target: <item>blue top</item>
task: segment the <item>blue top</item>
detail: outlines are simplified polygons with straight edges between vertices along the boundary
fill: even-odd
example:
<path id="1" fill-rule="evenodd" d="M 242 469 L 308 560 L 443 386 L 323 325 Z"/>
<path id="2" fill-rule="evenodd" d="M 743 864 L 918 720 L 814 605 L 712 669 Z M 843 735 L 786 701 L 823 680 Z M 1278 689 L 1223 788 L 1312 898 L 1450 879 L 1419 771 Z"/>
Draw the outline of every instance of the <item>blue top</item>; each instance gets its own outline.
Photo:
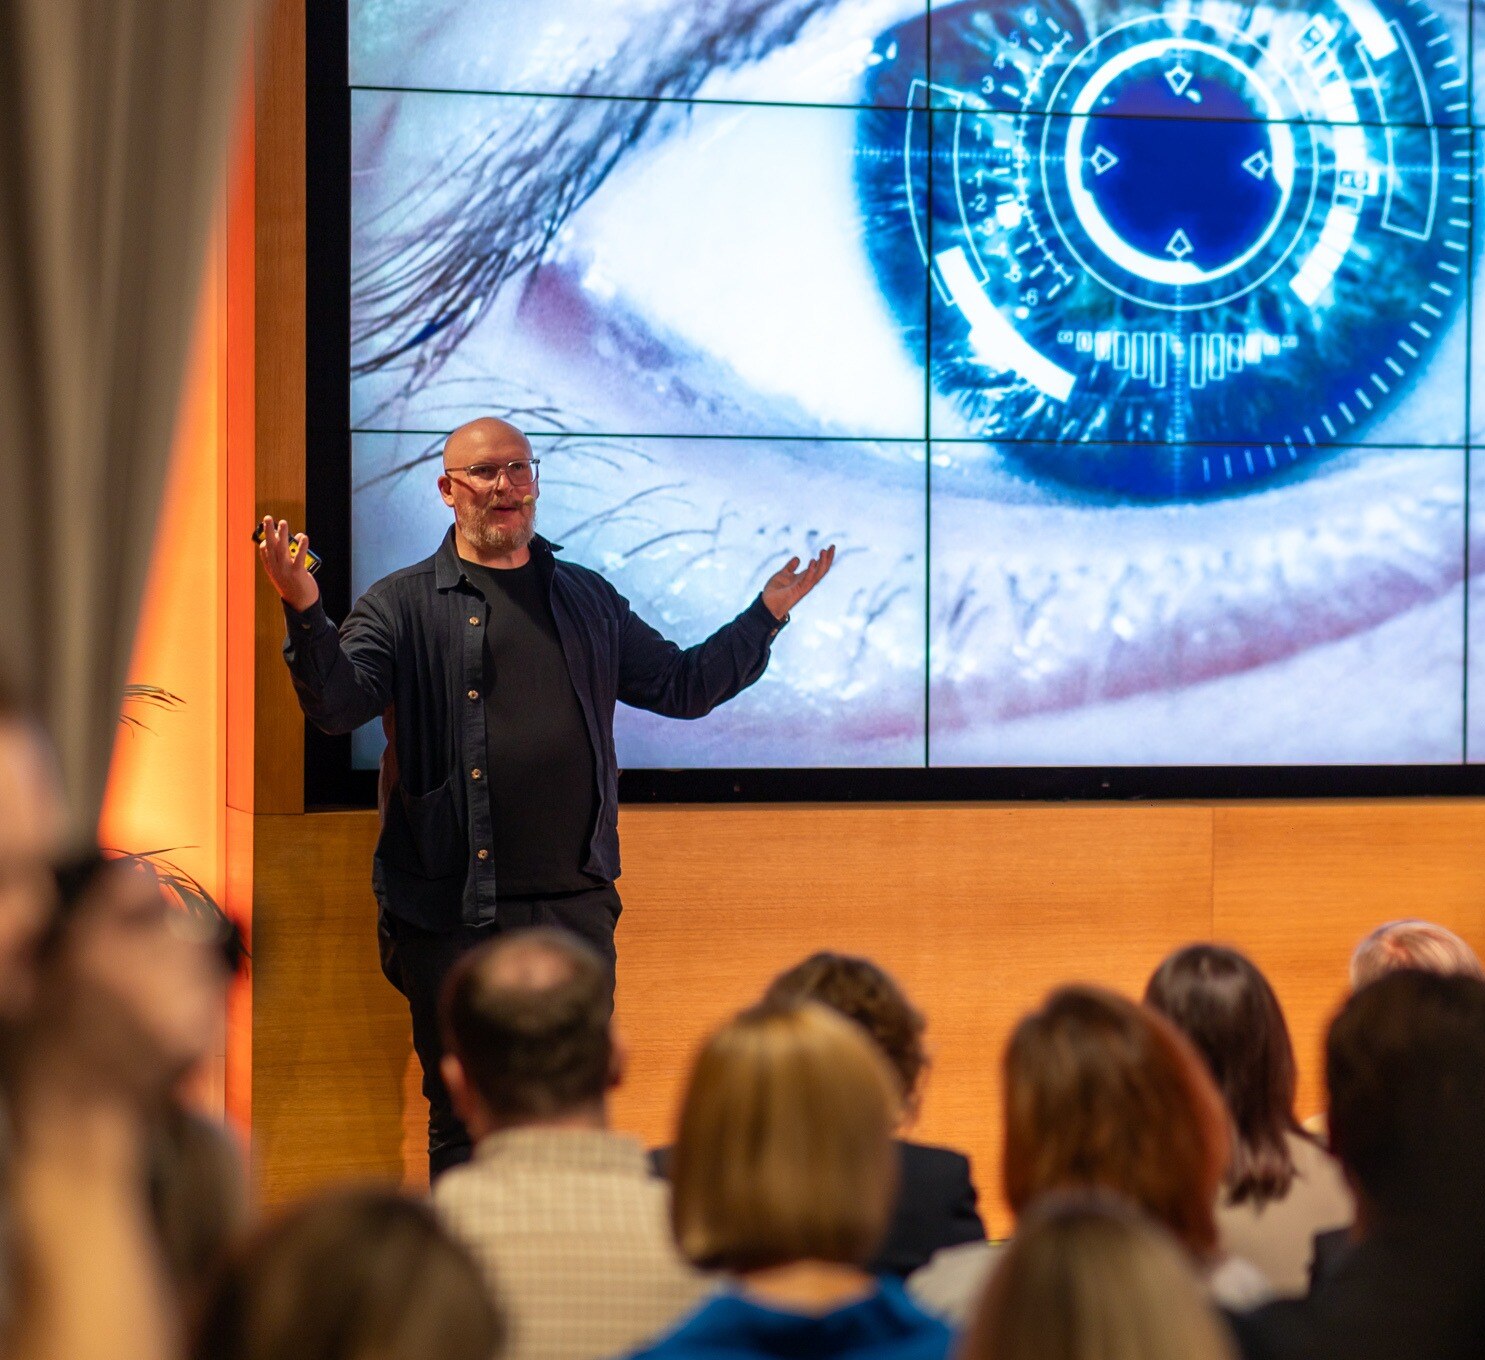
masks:
<path id="1" fill-rule="evenodd" d="M 824 1314 L 804 1314 L 770 1307 L 732 1291 L 715 1296 L 674 1330 L 634 1356 L 638 1360 L 946 1360 L 953 1338 L 948 1326 L 918 1309 L 896 1281 L 884 1279 L 869 1297 Z"/>

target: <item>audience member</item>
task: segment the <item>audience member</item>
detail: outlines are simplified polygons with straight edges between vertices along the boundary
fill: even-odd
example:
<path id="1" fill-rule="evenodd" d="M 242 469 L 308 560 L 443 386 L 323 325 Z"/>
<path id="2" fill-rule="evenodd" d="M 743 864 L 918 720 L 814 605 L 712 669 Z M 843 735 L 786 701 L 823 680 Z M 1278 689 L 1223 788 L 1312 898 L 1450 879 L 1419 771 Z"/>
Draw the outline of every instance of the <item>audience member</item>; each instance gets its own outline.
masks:
<path id="1" fill-rule="evenodd" d="M 1358 990 L 1387 973 L 1400 969 L 1416 969 L 1445 975 L 1456 974 L 1485 979 L 1479 958 L 1467 942 L 1445 927 L 1424 920 L 1404 919 L 1386 923 L 1374 930 L 1357 945 L 1350 962 L 1350 982 L 1353 990 Z"/>
<path id="2" fill-rule="evenodd" d="M 925 1020 L 893 979 L 869 959 L 820 951 L 778 976 L 765 993 L 765 1001 L 780 1004 L 803 1001 L 818 1001 L 862 1026 L 887 1059 L 896 1077 L 900 1096 L 899 1132 L 913 1125 L 920 1109 L 928 1060 L 924 1044 Z M 968 1158 L 958 1151 L 899 1139 L 895 1142 L 898 1158 L 898 1193 L 885 1239 L 869 1269 L 902 1277 L 923 1265 L 938 1249 L 986 1238 Z"/>
<path id="3" fill-rule="evenodd" d="M 389 1190 L 370 1189 L 340 1193 L 300 1205 L 254 1234 L 233 1253 L 209 1299 L 192 1350 L 194 1360 L 494 1360 L 500 1349 L 501 1323 L 478 1268 L 465 1250 L 447 1235 L 429 1208 Z"/>
<path id="4" fill-rule="evenodd" d="M 1243 1348 L 1255 1360 L 1364 1360 L 1405 1355 L 1410 1360 L 1463 1360 L 1485 1351 L 1485 1088 L 1485 981 L 1405 969 L 1388 974 L 1353 994 L 1331 1026 L 1325 1050 L 1332 1146 L 1356 1190 L 1360 1241 L 1307 1299 L 1274 1302 L 1238 1324 Z"/>
<path id="5" fill-rule="evenodd" d="M 33 1002 L 36 984 L 36 950 L 56 906 L 57 889 L 53 869 L 64 831 L 65 811 L 52 753 L 43 735 L 7 695 L 0 689 L 0 1023 L 18 1018 Z"/>
<path id="6" fill-rule="evenodd" d="M 210 1287 L 229 1252 L 248 1225 L 249 1203 L 241 1149 L 225 1126 L 198 1113 L 177 1100 L 167 1101 L 150 1123 L 146 1149 L 149 1204 L 166 1271 L 181 1315 L 189 1324 L 198 1317 Z"/>
<path id="7" fill-rule="evenodd" d="M 1093 986 L 1060 988 L 1017 1026 L 1006 1049 L 1003 1072 L 1005 1123 L 1003 1189 L 1017 1218 L 1041 1196 L 1055 1190 L 1097 1189 L 1124 1196 L 1169 1230 L 1199 1269 L 1214 1300 L 1226 1306 L 1248 1306 L 1270 1296 L 1270 1288 L 1254 1265 L 1221 1252 L 1215 1215 L 1216 1198 L 1229 1157 L 1228 1119 L 1219 1094 L 1196 1051 L 1172 1024 L 1149 1008 Z M 975 1244 L 943 1251 L 908 1283 L 921 1304 L 961 1325 L 1003 1248 Z"/>
<path id="8" fill-rule="evenodd" d="M 189 1325 L 197 1318 L 208 1289 L 229 1251 L 248 1226 L 249 1198 L 243 1151 L 232 1129 L 198 1111 L 192 1087 L 204 1074 L 199 1070 L 187 1072 L 152 1114 L 147 1128 L 146 1159 L 148 1201 L 157 1238 L 179 1312 Z M 171 935 L 198 942 L 207 968 L 196 976 L 198 1009 L 207 1016 L 206 1031 L 214 1052 L 226 1019 L 229 988 L 247 960 L 244 945 L 235 924 L 215 913 L 187 914 L 173 904 L 165 916 Z M 140 872 L 152 872 L 147 864 L 134 861 Z"/>
<path id="9" fill-rule="evenodd" d="M 952 1339 L 946 1326 L 919 1311 L 895 1280 L 873 1277 L 866 1268 L 885 1232 L 895 1191 L 896 1160 L 891 1141 L 901 1096 L 886 1061 L 858 1027 L 817 1003 L 790 1006 L 764 1005 L 745 1012 L 714 1035 L 699 1054 L 684 1098 L 673 1162 L 673 1226 L 681 1250 L 697 1267 L 728 1272 L 733 1285 L 641 1355 L 644 1360 L 679 1360 L 808 1357 L 812 1360 L 945 1360 Z"/>
<path id="10" fill-rule="evenodd" d="M 65 815 L 52 751 L 42 733 L 7 690 L 0 693 L 0 1083 L 4 1084 L 3 1221 L 0 1225 L 0 1342 L 9 1354 L 30 1360 L 164 1357 L 174 1348 L 173 1317 L 150 1224 L 145 1189 L 145 1148 L 150 1114 L 181 1070 L 199 1060 L 215 1029 L 193 1005 L 204 968 L 187 946 L 172 948 L 159 937 L 164 908 L 154 879 L 90 857 L 59 880 L 52 867 L 61 847 Z M 191 1021 L 181 1029 L 168 1019 L 189 1012 Z"/>
<path id="11" fill-rule="evenodd" d="M 1221 946 L 1196 944 L 1173 953 L 1156 969 L 1147 987 L 1145 1002 L 1170 1020 L 1196 1045 L 1224 1098 L 1232 1127 L 1231 1155 L 1217 1207 L 1220 1249 L 1256 1264 L 1279 1293 L 1298 1297 L 1308 1290 L 1316 1234 L 1347 1228 L 1355 1210 L 1339 1167 L 1318 1142 L 1302 1130 L 1295 1114 L 1296 1068 L 1290 1037 L 1279 1002 L 1262 973 L 1242 954 Z"/>
<path id="12" fill-rule="evenodd" d="M 22 1288 L 12 1353 L 33 1360 L 168 1356 L 175 1350 L 175 1313 L 146 1196 L 149 1121 L 181 1076 L 208 1053 L 221 1017 L 211 1014 L 217 964 L 209 946 L 180 932 L 152 874 L 92 856 L 59 875 L 58 907 L 38 950 L 35 1001 L 26 1014 L 6 1026 L 5 1083 L 15 1141 L 10 1183 Z"/>
<path id="13" fill-rule="evenodd" d="M 1044 1196 L 1020 1221 L 1016 1235 L 979 1304 L 960 1351 L 960 1360 L 1232 1360 L 1234 1353 L 1229 1337 L 1177 1244 L 1123 1201 L 1086 1194 Z"/>
<path id="14" fill-rule="evenodd" d="M 0 684 L 0 1028 L 7 1070 L 16 1066 L 21 1056 L 17 1032 L 37 994 L 37 947 L 55 909 L 57 892 L 52 866 L 64 832 L 65 810 L 51 752 L 36 725 L 22 712 L 11 693 Z M 16 1350 L 20 1288 L 15 1195 L 18 1187 L 13 1148 L 0 1138 L 0 1176 L 6 1193 L 0 1199 L 0 1345 L 6 1352 Z M 14 1122 L 15 1071 L 6 1070 L 0 1128 Z"/>
<path id="15" fill-rule="evenodd" d="M 442 996 L 443 1076 L 457 1113 L 476 1142 L 472 1161 L 438 1178 L 433 1200 L 445 1223 L 484 1266 L 507 1324 L 509 1360 L 594 1360 L 629 1350 L 662 1332 L 698 1299 L 707 1282 L 681 1260 L 668 1229 L 668 1188 L 651 1176 L 642 1144 L 608 1130 L 606 1092 L 620 1081 L 624 1057 L 611 1029 L 609 965 L 577 937 L 546 929 L 505 935 L 460 960 Z"/>
<path id="16" fill-rule="evenodd" d="M 887 1059 L 897 1079 L 900 1095 L 899 1134 L 916 1122 L 928 1060 L 923 1038 L 927 1022 L 892 978 L 870 960 L 822 950 L 777 976 L 763 997 L 768 1003 L 820 1002 L 862 1026 Z M 869 1267 L 873 1273 L 904 1277 L 925 1264 L 941 1248 L 986 1239 L 968 1157 L 951 1149 L 907 1141 L 899 1137 L 895 1143 L 898 1160 L 898 1191 L 886 1237 Z M 651 1156 L 657 1174 L 668 1175 L 670 1149 L 657 1149 Z"/>
<path id="17" fill-rule="evenodd" d="M 220 1049 L 225 1027 L 225 980 L 219 941 L 210 926 L 171 907 L 150 864 L 140 859 L 106 859 L 92 852 L 58 869 L 62 903 L 41 948 L 58 976 L 80 985 L 118 1011 L 118 1022 L 112 1027 L 96 1026 L 86 1038 L 96 1049 L 96 1061 L 112 1070 L 115 1080 L 147 1096 L 151 1115 L 207 1055 Z M 130 1070 L 130 1061 L 145 1063 L 140 1070 Z"/>
<path id="18" fill-rule="evenodd" d="M 181 1081 L 218 1042 L 224 1009 L 221 943 L 168 906 L 148 866 L 87 856 L 53 871 L 64 820 L 45 740 L 0 692 L 0 1349 L 20 1360 L 174 1360 L 187 1332 L 195 1360 L 689 1360 L 948 1360 L 951 1323 L 970 1321 L 961 1360 L 1232 1360 L 1235 1350 L 1212 1305 L 1227 1306 L 1245 1360 L 1462 1360 L 1485 1355 L 1485 976 L 1465 941 L 1426 921 L 1391 921 L 1360 942 L 1352 961 L 1353 994 L 1331 1026 L 1325 1055 L 1333 1161 L 1296 1124 L 1294 1051 L 1277 997 L 1256 966 L 1233 949 L 1194 944 L 1168 957 L 1150 978 L 1143 1006 L 1094 987 L 1061 987 L 1018 1025 L 1004 1053 L 1004 1190 L 1018 1225 L 1009 1245 L 985 1243 L 967 1157 L 903 1139 L 923 1101 L 925 1018 L 871 961 L 822 951 L 790 969 L 701 1049 L 687 1085 L 668 1186 L 652 1178 L 642 1147 L 608 1129 L 608 1096 L 623 1074 L 606 961 L 579 939 L 545 929 L 504 936 L 466 957 L 450 976 L 442 1001 L 445 1082 L 477 1144 L 473 1161 L 437 1182 L 432 1208 L 387 1191 L 351 1191 L 302 1205 L 241 1242 L 247 1200 L 239 1155 L 222 1129 L 180 1103 Z M 1307 1298 L 1267 1299 L 1303 1291 L 1316 1233 L 1348 1242 Z"/>

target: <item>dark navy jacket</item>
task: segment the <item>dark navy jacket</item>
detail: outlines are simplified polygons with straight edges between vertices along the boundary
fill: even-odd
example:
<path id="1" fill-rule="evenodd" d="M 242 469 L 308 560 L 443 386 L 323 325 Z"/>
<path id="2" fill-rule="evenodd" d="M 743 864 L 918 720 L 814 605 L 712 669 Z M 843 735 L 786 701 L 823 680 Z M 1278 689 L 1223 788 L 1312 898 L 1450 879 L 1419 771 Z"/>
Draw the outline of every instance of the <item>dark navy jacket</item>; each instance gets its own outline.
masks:
<path id="1" fill-rule="evenodd" d="M 326 733 L 347 733 L 381 714 L 388 737 L 378 788 L 382 830 L 373 861 L 373 886 L 381 908 L 426 930 L 452 930 L 497 919 L 497 868 L 493 859 L 489 771 L 483 703 L 485 628 L 489 613 L 484 597 L 460 566 L 452 528 L 434 556 L 375 582 L 357 602 L 337 632 L 318 602 L 302 614 L 285 607 L 288 629 L 284 652 L 302 709 Z M 619 876 L 617 760 L 612 730 L 616 700 L 675 718 L 699 718 L 758 679 L 766 669 L 772 640 L 782 626 L 758 596 L 740 616 L 700 644 L 683 651 L 642 620 L 619 593 L 597 573 L 553 556 L 561 548 L 537 536 L 530 548 L 548 588 L 557 631 L 595 755 L 597 811 L 584 872 L 608 882 Z"/>

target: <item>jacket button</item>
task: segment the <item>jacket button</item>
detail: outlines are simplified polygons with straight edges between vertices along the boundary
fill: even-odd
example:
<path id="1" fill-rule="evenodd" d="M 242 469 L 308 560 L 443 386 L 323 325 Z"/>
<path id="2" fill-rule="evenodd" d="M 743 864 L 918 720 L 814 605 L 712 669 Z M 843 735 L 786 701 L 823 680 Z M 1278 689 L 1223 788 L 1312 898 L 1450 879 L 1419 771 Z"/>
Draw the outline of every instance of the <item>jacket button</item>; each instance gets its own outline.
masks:
<path id="1" fill-rule="evenodd" d="M 479 624 L 479 620 L 478 616 L 470 616 L 468 621 L 470 625 L 476 626 Z"/>
<path id="2" fill-rule="evenodd" d="M 475 689 L 470 689 L 467 693 L 468 700 L 477 701 L 479 697 L 479 692 Z"/>
<path id="3" fill-rule="evenodd" d="M 478 768 L 474 768 L 471 772 L 472 779 L 477 781 L 482 777 L 482 771 Z"/>
<path id="4" fill-rule="evenodd" d="M 489 849 L 480 849 L 477 853 L 477 858 L 482 861 L 489 859 Z"/>

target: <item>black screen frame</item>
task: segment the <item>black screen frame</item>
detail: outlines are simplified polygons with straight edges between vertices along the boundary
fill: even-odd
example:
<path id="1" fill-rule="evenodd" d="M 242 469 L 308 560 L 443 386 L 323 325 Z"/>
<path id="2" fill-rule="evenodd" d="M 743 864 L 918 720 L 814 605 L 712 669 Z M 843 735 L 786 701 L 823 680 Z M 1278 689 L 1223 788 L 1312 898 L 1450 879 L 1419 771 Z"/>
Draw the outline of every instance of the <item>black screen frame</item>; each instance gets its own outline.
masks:
<path id="1" fill-rule="evenodd" d="M 619 781 L 620 801 L 629 803 L 1021 801 L 1192 801 L 1485 796 L 1485 765 L 1449 765 L 1349 765 L 652 769 L 622 771 Z M 324 563 L 318 578 L 330 617 L 342 618 L 350 607 L 351 447 L 350 430 L 350 104 L 347 0 L 320 0 L 306 9 L 306 519 Z M 368 807 L 376 804 L 377 771 L 353 768 L 350 736 L 328 736 L 306 722 L 304 792 L 307 809 Z"/>

